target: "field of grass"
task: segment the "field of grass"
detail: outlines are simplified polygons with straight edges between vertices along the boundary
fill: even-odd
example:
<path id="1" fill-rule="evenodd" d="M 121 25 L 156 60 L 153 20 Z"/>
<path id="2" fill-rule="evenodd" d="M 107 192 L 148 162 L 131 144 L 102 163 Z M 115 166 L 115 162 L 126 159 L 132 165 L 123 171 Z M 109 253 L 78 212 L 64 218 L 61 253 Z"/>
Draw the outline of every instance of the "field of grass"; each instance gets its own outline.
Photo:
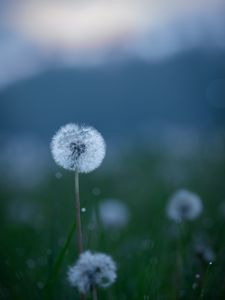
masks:
<path id="1" fill-rule="evenodd" d="M 114 161 L 108 168 L 101 167 L 92 173 L 80 176 L 81 206 L 87 209 L 81 214 L 85 249 L 108 253 L 116 261 L 118 268 L 118 279 L 108 290 L 98 290 L 98 298 L 104 300 L 137 300 L 210 299 L 217 300 L 225 298 L 225 159 L 201 154 L 195 157 L 183 159 L 169 158 L 164 155 L 151 154 L 139 149 Z M 57 168 L 50 172 L 46 180 L 39 188 L 21 189 L 11 185 L 1 185 L 0 195 L 1 199 L 0 216 L 1 220 L 0 241 L 0 300 L 79 299 L 78 291 L 67 282 L 67 268 L 77 260 L 75 232 L 74 173 Z M 166 207 L 169 197 L 179 188 L 186 188 L 196 193 L 201 197 L 204 207 L 203 213 L 198 219 L 177 225 L 166 217 Z M 117 229 L 105 228 L 98 217 L 98 204 L 106 198 L 116 198 L 125 203 L 130 213 L 129 224 L 123 228 Z M 204 249 L 210 249 L 213 254 L 210 260 L 204 257 Z M 199 243 L 204 246 L 202 252 L 197 251 L 196 247 Z"/>

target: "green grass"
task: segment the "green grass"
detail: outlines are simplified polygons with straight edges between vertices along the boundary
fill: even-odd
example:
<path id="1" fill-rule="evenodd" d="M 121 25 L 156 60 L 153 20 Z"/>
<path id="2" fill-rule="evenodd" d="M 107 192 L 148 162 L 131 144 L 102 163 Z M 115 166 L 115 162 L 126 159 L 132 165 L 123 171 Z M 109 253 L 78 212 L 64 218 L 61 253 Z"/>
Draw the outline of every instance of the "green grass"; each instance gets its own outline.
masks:
<path id="1" fill-rule="evenodd" d="M 171 160 L 162 156 L 139 152 L 115 162 L 116 166 L 106 169 L 100 167 L 97 171 L 80 177 L 81 207 L 88 209 L 82 215 L 84 242 L 85 248 L 110 254 L 118 264 L 118 280 L 110 289 L 98 291 L 99 299 L 106 300 L 128 300 L 217 299 L 225 299 L 225 217 L 220 208 L 225 198 L 225 174 L 224 161 L 210 159 L 200 156 L 194 159 L 184 160 L 175 159 Z M 68 284 L 66 276 L 68 266 L 76 261 L 77 255 L 74 220 L 75 219 L 73 173 L 61 171 L 64 177 L 56 179 L 54 171 L 39 189 L 23 190 L 1 186 L 1 202 L 0 215 L 1 221 L 0 244 L 0 300 L 71 299 L 79 299 L 77 291 Z M 168 197 L 179 188 L 187 188 L 203 197 L 204 211 L 200 218 L 191 223 L 184 224 L 182 243 L 179 247 L 176 235 L 177 227 L 164 215 Z M 131 213 L 130 221 L 127 227 L 116 231 L 105 230 L 100 222 L 91 230 L 93 211 L 97 209 L 98 204 L 103 198 L 120 198 L 128 207 Z M 200 237 L 205 240 L 214 250 L 216 259 L 210 267 L 195 254 L 195 240 Z M 33 215 L 24 221 L 9 214 L 9 209 L 16 201 L 22 204 L 18 212 L 18 217 L 22 209 L 34 210 Z M 97 187 L 102 192 L 96 196 L 92 190 Z M 182 260 L 179 272 L 178 250 Z M 200 280 L 196 279 L 196 274 L 200 274 Z"/>

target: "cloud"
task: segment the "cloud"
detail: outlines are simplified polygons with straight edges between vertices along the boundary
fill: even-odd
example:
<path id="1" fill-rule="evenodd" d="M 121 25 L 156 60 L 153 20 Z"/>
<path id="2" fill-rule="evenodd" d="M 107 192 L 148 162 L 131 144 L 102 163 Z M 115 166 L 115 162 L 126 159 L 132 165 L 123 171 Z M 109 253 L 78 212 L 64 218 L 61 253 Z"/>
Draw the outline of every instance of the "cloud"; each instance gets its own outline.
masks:
<path id="1" fill-rule="evenodd" d="M 15 59 L 20 55 L 27 58 L 27 65 L 32 65 L 30 57 L 35 61 L 53 62 L 59 64 L 79 65 L 84 66 L 97 65 L 119 59 L 132 59 L 136 58 L 151 61 L 165 59 L 177 53 L 199 47 L 219 49 L 225 47 L 225 4 L 223 0 L 191 0 L 187 1 L 173 0 L 168 1 L 164 0 L 155 1 L 151 0 L 116 0 L 112 1 L 106 0 L 78 1 L 53 1 L 47 0 L 33 1 L 17 0 L 4 5 L 1 15 L 1 23 L 10 35 L 16 37 L 12 48 L 12 38 L 8 46 L 11 52 L 5 54 Z M 5 47 L 6 40 L 0 39 L 0 48 Z M 18 55 L 13 54 L 13 47 L 20 50 Z M 0 63 L 5 60 L 2 54 L 0 55 Z"/>

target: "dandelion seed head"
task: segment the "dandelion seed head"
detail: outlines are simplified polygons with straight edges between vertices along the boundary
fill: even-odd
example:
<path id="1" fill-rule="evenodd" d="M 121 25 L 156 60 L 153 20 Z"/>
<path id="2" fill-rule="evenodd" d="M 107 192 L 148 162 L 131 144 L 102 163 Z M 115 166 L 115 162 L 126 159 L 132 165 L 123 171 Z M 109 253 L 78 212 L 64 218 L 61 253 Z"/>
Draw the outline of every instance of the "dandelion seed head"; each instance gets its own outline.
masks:
<path id="1" fill-rule="evenodd" d="M 167 207 L 167 214 L 169 218 L 177 222 L 180 222 L 184 220 L 193 220 L 198 217 L 201 213 L 203 208 L 201 198 L 200 200 L 199 196 L 189 191 L 185 190 L 179 190 L 170 198 L 169 203 Z"/>
<path id="2" fill-rule="evenodd" d="M 68 279 L 71 285 L 77 287 L 80 293 L 86 294 L 90 290 L 91 286 L 95 285 L 102 288 L 106 288 L 115 282 L 116 278 L 116 266 L 114 262 L 110 256 L 100 253 L 92 253 L 89 251 L 85 251 L 87 252 L 82 253 L 79 258 L 75 265 L 70 268 L 68 272 Z"/>
<path id="3" fill-rule="evenodd" d="M 71 123 L 64 126 L 59 129 L 53 137 L 51 144 L 51 151 L 54 159 L 57 164 L 62 167 L 68 170 L 75 171 L 82 173 L 88 173 L 92 171 L 98 167 L 102 162 L 104 158 L 105 154 L 105 143 L 103 138 L 97 130 L 92 127 L 86 126 L 80 126 L 76 124 Z"/>

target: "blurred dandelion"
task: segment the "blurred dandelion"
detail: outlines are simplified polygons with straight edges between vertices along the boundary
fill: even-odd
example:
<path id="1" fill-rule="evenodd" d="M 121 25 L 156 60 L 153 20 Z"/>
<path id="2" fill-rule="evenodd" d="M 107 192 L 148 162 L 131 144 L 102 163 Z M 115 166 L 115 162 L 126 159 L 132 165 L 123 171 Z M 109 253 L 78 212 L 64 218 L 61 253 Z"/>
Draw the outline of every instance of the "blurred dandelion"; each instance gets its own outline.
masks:
<path id="1" fill-rule="evenodd" d="M 183 190 L 179 190 L 174 194 L 173 194 L 169 201 L 167 208 L 167 216 L 172 220 L 178 223 L 177 230 L 178 228 L 178 235 L 176 251 L 176 276 L 175 280 L 176 291 L 177 297 L 180 297 L 180 292 L 184 285 L 184 241 L 185 233 L 183 221 L 188 220 L 193 220 L 199 216 L 203 208 L 201 200 L 197 195 L 187 190 L 181 189 Z"/>
<path id="2" fill-rule="evenodd" d="M 114 199 L 108 199 L 101 203 L 100 202 L 99 211 L 99 216 L 102 223 L 106 228 L 120 228 L 126 226 L 129 220 L 129 212 L 127 206 L 118 200 Z"/>
<path id="3" fill-rule="evenodd" d="M 100 253 L 91 253 L 90 251 L 86 251 L 80 255 L 80 257 L 74 266 L 70 267 L 68 274 L 68 279 L 71 285 L 77 287 L 80 293 L 85 294 L 92 290 L 93 295 L 93 299 L 97 299 L 96 288 L 97 286 L 101 288 L 107 288 L 115 282 L 117 276 L 116 273 L 116 265 L 110 256 Z"/>
<path id="4" fill-rule="evenodd" d="M 202 262 L 206 263 L 210 263 L 215 261 L 216 257 L 214 252 L 212 248 L 208 245 L 202 242 L 200 242 L 195 245 L 195 252 L 198 257 Z"/>
<path id="5" fill-rule="evenodd" d="M 187 190 L 178 190 L 170 199 L 167 208 L 167 213 L 168 217 L 176 222 L 181 222 L 185 220 L 193 220 L 197 218 L 201 213 L 203 209 L 203 207 L 202 202 L 198 195 L 195 194 Z"/>

